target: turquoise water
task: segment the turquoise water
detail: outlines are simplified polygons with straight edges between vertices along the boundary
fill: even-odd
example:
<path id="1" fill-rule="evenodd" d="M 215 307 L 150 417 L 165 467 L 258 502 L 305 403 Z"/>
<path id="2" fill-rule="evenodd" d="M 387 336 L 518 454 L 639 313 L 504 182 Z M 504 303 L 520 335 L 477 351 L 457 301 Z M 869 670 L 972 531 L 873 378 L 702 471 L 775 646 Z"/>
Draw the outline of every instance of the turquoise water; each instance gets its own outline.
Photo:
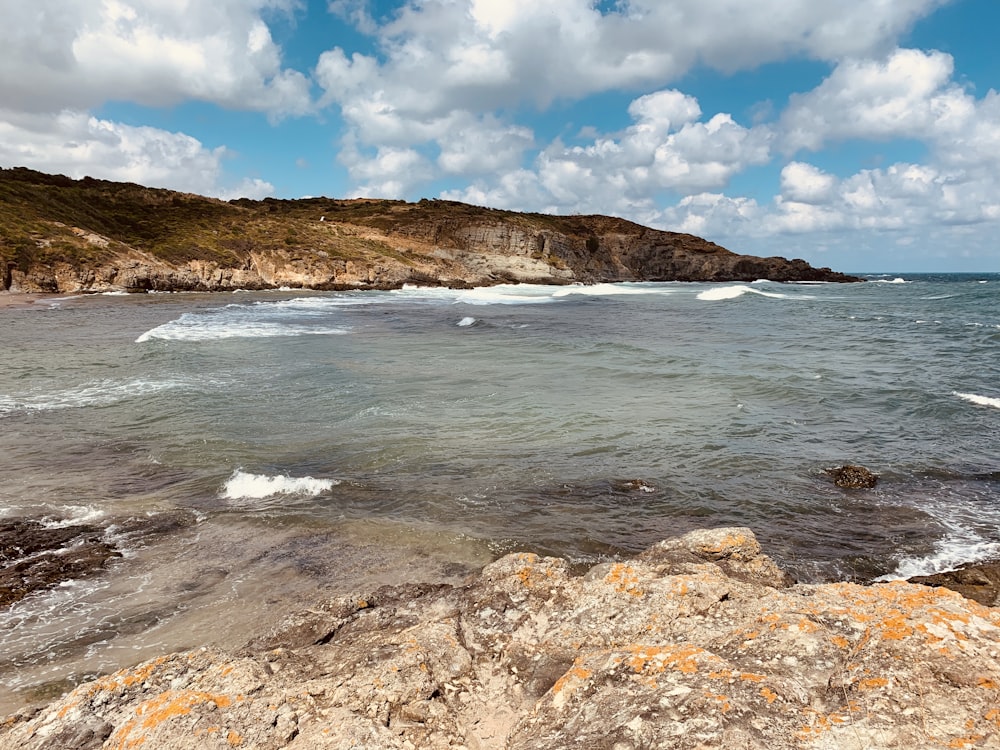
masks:
<path id="1" fill-rule="evenodd" d="M 908 576 L 1000 554 L 1000 275 L 873 277 L 865 285 L 625 284 L 579 287 L 510 286 L 468 291 L 407 289 L 394 292 L 104 296 L 50 299 L 27 310 L 4 310 L 0 375 L 0 515 L 63 522 L 83 518 L 110 528 L 127 516 L 185 512 L 191 522 L 149 537 L 118 537 L 127 553 L 106 575 L 24 600 L 0 618 L 0 663 L 15 670 L 9 689 L 105 670 L 161 649 L 214 639 L 229 644 L 308 596 L 401 577 L 455 574 L 513 549 L 565 556 L 580 564 L 636 552 L 662 538 L 704 526 L 750 525 L 771 554 L 800 580 Z M 822 470 L 845 463 L 864 464 L 882 477 L 874 491 L 836 489 Z"/>

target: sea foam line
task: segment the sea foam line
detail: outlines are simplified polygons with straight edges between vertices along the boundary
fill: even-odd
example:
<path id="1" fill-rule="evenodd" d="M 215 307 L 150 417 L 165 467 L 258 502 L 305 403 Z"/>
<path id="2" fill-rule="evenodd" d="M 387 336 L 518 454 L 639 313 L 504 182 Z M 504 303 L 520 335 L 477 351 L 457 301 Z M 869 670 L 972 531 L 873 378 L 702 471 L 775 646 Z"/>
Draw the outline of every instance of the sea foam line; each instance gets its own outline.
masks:
<path id="1" fill-rule="evenodd" d="M 748 293 L 770 298 L 779 299 L 788 299 L 792 298 L 790 295 L 772 292 L 767 292 L 744 285 L 719 287 L 706 290 L 699 293 L 696 298 L 703 301 L 718 301 L 738 298 Z M 814 297 L 807 295 L 796 295 L 795 299 L 814 299 Z"/>
<path id="2" fill-rule="evenodd" d="M 42 411 L 93 406 L 106 406 L 114 404 L 131 397 L 143 396 L 189 385 L 184 380 L 157 381 L 138 379 L 124 382 L 107 380 L 92 382 L 78 387 L 44 393 L 28 394 L 18 397 L 7 395 L 0 395 L 0 415 L 20 411 Z"/>
<path id="3" fill-rule="evenodd" d="M 969 393 L 962 393 L 957 391 L 952 394 L 971 403 L 982 406 L 986 406 L 1000 409 L 1000 398 L 995 398 Z"/>
<path id="4" fill-rule="evenodd" d="M 224 485 L 220 493 L 220 498 L 229 500 L 262 499 L 280 495 L 315 496 L 328 491 L 341 482 L 331 479 L 319 479 L 311 477 L 292 477 L 288 475 L 275 475 L 253 474 L 237 469 Z"/>

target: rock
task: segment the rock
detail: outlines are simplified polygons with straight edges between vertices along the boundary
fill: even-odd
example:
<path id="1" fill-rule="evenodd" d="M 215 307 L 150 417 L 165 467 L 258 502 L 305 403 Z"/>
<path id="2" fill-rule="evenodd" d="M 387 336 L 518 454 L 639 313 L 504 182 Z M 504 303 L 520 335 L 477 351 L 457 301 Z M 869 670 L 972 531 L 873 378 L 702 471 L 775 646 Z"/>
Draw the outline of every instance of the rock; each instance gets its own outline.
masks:
<path id="1" fill-rule="evenodd" d="M 162 657 L 84 684 L 37 712 L 24 712 L 0 723 L 0 750 L 29 750 L 104 740 L 104 747 L 207 748 L 506 748 L 651 748 L 792 749 L 997 747 L 1000 743 L 1000 613 L 945 589 L 897 583 L 864 587 L 853 584 L 775 586 L 728 576 L 724 564 L 751 567 L 764 556 L 749 529 L 703 530 L 658 544 L 636 560 L 604 563 L 579 577 L 565 561 L 523 553 L 500 558 L 463 586 L 435 585 L 384 587 L 365 597 L 343 597 L 321 604 L 236 654 L 204 649 Z"/>
<path id="2" fill-rule="evenodd" d="M 876 486 L 879 477 L 865 467 L 854 465 L 844 465 L 842 466 L 823 470 L 828 474 L 833 477 L 835 484 L 840 487 L 847 488 L 872 488 Z"/>
<path id="3" fill-rule="evenodd" d="M 108 518 L 105 525 L 68 523 L 64 525 L 46 524 L 34 519 L 7 519 L 0 521 L 0 607 L 8 606 L 37 591 L 48 589 L 65 581 L 90 577 L 103 571 L 108 561 L 123 556 L 116 544 L 123 543 L 138 544 L 148 537 L 173 532 L 193 524 L 197 518 L 189 511 L 166 511 L 137 517 Z M 109 541 L 108 530 L 113 530 L 115 542 Z"/>
<path id="4" fill-rule="evenodd" d="M 122 555 L 113 546 L 102 540 L 104 530 L 92 525 L 74 525 L 52 528 L 32 520 L 18 519 L 0 521 L 0 607 L 10 605 L 35 591 L 45 589 L 67 580 L 89 576 L 102 569 L 108 560 Z"/>
<path id="5" fill-rule="evenodd" d="M 941 586 L 957 592 L 968 598 L 987 606 L 995 607 L 1000 606 L 1000 561 L 966 565 L 955 570 L 927 576 L 919 576 L 908 579 L 910 583 L 931 586 Z"/>

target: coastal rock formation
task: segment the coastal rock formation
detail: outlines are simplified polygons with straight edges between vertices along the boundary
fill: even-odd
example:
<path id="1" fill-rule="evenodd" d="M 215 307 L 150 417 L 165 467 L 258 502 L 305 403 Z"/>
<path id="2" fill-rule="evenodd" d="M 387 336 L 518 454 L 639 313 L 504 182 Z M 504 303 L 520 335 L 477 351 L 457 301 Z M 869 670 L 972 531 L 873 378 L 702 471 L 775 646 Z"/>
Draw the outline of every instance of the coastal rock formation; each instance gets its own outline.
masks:
<path id="1" fill-rule="evenodd" d="M 49 518 L 45 523 L 37 519 L 17 518 L 0 520 L 0 607 L 8 606 L 36 591 L 48 589 L 70 580 L 84 578 L 98 574 L 110 560 L 123 556 L 118 544 L 128 541 L 133 542 L 191 525 L 196 521 L 194 515 L 180 511 L 170 511 L 145 516 L 108 519 L 102 524 L 63 522 Z"/>
<path id="2" fill-rule="evenodd" d="M 624 220 L 603 216 L 556 216 L 499 211 L 448 201 L 337 200 L 324 198 L 225 202 L 198 196 L 88 178 L 78 180 L 17 168 L 0 170 L 0 265 L 3 290 L 19 292 L 218 291 L 287 287 L 316 289 L 395 288 L 405 285 L 483 286 L 505 282 L 551 283 L 649 281 L 861 281 L 802 261 L 739 255 L 693 235 L 650 229 Z"/>
<path id="3" fill-rule="evenodd" d="M 962 566 L 955 570 L 927 576 L 919 576 L 909 579 L 910 582 L 929 586 L 942 586 L 958 592 L 964 596 L 987 606 L 1000 607 L 1000 562 L 995 561 Z"/>
<path id="4" fill-rule="evenodd" d="M 10 717 L 0 727 L 0 748 L 271 748 L 608 748 L 768 748 L 967 748 L 1000 746 L 1000 612 L 943 589 L 896 583 L 866 587 L 852 584 L 792 585 L 764 554 L 747 528 L 699 531 L 656 545 L 634 561 L 597 564 L 584 575 L 574 575 L 564 560 L 515 553 L 496 561 L 463 586 L 425 584 L 390 587 L 320 603 L 235 654 L 206 649 L 162 657 L 81 685 L 49 706 Z"/>

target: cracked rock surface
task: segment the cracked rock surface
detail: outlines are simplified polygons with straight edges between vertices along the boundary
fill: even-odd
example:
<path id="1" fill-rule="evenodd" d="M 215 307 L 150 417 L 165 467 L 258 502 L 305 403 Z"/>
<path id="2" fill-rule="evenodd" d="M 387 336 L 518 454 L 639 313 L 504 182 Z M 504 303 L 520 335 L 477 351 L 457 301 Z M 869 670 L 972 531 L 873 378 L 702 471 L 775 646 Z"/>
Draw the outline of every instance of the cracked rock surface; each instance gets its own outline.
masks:
<path id="1" fill-rule="evenodd" d="M 601 564 L 575 576 L 564 561 L 527 554 L 511 554 L 487 566 L 465 585 L 405 585 L 327 601 L 291 617 L 277 631 L 261 635 L 237 654 L 206 650 L 165 656 L 82 685 L 46 707 L 9 717 L 0 727 L 0 748 L 349 748 L 609 748 L 947 748 L 1000 747 L 1000 612 L 945 589 L 905 583 L 794 585 L 761 550 L 750 529 L 701 530 L 656 545 L 635 560 Z"/>

